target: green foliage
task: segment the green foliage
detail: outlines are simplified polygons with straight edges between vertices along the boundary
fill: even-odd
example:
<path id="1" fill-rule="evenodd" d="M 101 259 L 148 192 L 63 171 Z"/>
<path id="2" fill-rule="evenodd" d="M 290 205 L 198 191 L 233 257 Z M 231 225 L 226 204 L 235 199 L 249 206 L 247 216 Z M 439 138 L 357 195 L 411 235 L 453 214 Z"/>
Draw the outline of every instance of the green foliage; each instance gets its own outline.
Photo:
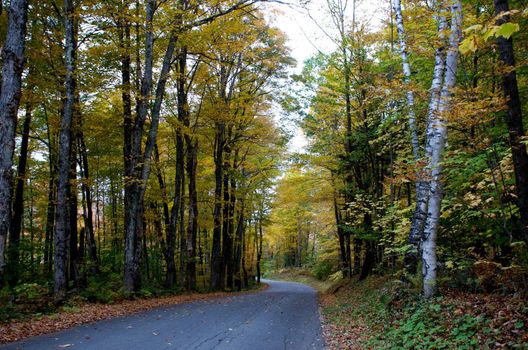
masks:
<path id="1" fill-rule="evenodd" d="M 323 280 L 329 277 L 335 270 L 335 265 L 332 261 L 326 260 L 320 260 L 315 263 L 315 264 L 312 269 L 312 272 L 317 279 Z"/>
<path id="2" fill-rule="evenodd" d="M 27 317 L 29 315 L 47 313 L 54 310 L 54 306 L 50 294 L 49 284 L 23 283 L 16 286 L 14 289 L 4 288 L 0 291 L 0 322 L 6 322 L 15 319 Z"/>
<path id="3" fill-rule="evenodd" d="M 49 289 L 36 283 L 24 283 L 19 285 L 18 285 L 13 289 L 15 296 L 15 301 L 21 303 L 34 302 L 44 297 L 49 294 Z"/>
<path id="4" fill-rule="evenodd" d="M 479 348 L 479 340 L 477 336 L 478 330 L 486 326 L 489 321 L 481 317 L 474 317 L 470 315 L 463 315 L 455 317 L 451 319 L 445 319 L 445 313 L 441 312 L 444 306 L 437 302 L 441 300 L 433 300 L 430 302 L 420 302 L 406 307 L 403 311 L 401 319 L 391 324 L 383 335 L 368 342 L 369 346 L 379 349 L 470 349 L 475 349 Z"/>
<path id="5" fill-rule="evenodd" d="M 124 297 L 122 286 L 122 279 L 120 275 L 115 273 L 111 273 L 107 275 L 97 275 L 88 277 L 88 282 L 87 287 L 80 292 L 80 296 L 89 302 L 108 303 L 112 303 Z"/>

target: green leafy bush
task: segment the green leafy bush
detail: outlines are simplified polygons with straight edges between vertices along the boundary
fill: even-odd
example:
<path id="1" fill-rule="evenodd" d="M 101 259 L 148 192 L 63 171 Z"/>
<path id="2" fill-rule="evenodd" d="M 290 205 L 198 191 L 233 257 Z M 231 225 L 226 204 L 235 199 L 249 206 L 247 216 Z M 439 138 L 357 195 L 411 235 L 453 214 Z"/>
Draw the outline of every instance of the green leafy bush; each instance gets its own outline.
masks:
<path id="1" fill-rule="evenodd" d="M 312 273 L 317 279 L 322 280 L 323 280 L 327 278 L 333 273 L 335 268 L 333 262 L 332 262 L 328 260 L 322 260 L 316 262 L 312 269 Z"/>
<path id="2" fill-rule="evenodd" d="M 377 349 L 458 349 L 462 350 L 467 349 L 476 349 L 481 348 L 483 344 L 479 344 L 478 331 L 488 325 L 489 321 L 482 317 L 475 317 L 464 314 L 455 316 L 451 319 L 446 318 L 445 305 L 440 304 L 441 299 L 439 298 L 431 303 L 425 302 L 421 302 L 410 305 L 405 308 L 400 318 L 388 326 L 386 332 L 379 337 L 369 340 L 368 345 Z"/>
<path id="3" fill-rule="evenodd" d="M 88 301 L 91 302 L 108 303 L 112 303 L 122 298 L 122 284 L 120 276 L 117 274 L 111 274 L 107 275 L 89 277 L 87 287 L 81 291 L 80 295 Z"/>

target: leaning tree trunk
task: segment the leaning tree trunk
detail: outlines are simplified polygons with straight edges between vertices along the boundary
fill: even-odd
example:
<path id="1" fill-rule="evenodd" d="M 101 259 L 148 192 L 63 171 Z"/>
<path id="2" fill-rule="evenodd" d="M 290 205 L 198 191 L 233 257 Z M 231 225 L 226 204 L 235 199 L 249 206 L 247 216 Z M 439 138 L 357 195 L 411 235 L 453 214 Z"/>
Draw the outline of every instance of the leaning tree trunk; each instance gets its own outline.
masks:
<path id="1" fill-rule="evenodd" d="M 59 161 L 57 195 L 54 241 L 55 245 L 54 252 L 54 298 L 56 303 L 62 303 L 66 297 L 68 273 L 69 227 L 69 204 L 68 206 L 71 142 L 71 132 L 75 99 L 75 49 L 74 16 L 74 6 L 72 0 L 64 0 L 64 6 L 65 12 L 64 19 L 65 25 L 65 57 L 66 71 L 65 82 L 65 97 L 61 122 L 61 127 L 59 143 Z"/>
<path id="2" fill-rule="evenodd" d="M 507 100 L 508 107 L 505 120 L 508 128 L 511 151 L 516 183 L 517 200 L 522 227 L 520 238 L 528 242 L 528 155 L 526 146 L 522 141 L 524 134 L 521 104 L 518 88 L 515 66 L 515 62 L 513 46 L 513 41 L 511 37 L 507 39 L 501 36 L 497 40 L 501 62 L 506 68 L 502 76 L 502 84 L 503 92 Z M 498 16 L 509 11 L 508 0 L 494 0 L 495 14 Z M 498 19 L 496 24 L 500 25 L 509 21 L 509 15 L 503 15 Z"/>
<path id="3" fill-rule="evenodd" d="M 8 232 L 10 225 L 12 184 L 12 165 L 15 142 L 15 131 L 21 92 L 21 78 L 23 69 L 27 15 L 27 0 L 11 0 L 8 12 L 8 24 L 6 38 L 2 52 L 2 76 L 0 95 L 0 289 L 4 283 L 5 259 L 5 246 Z"/>
<path id="4" fill-rule="evenodd" d="M 428 167 L 429 175 L 431 179 L 429 188 L 428 209 L 424 232 L 422 260 L 423 264 L 423 293 L 425 298 L 431 298 L 436 292 L 437 285 L 436 280 L 437 271 L 436 240 L 438 230 L 442 196 L 442 186 L 441 175 L 443 154 L 447 138 L 447 129 L 445 115 L 449 112 L 450 106 L 450 90 L 455 86 L 458 57 L 458 49 L 461 36 L 462 8 L 460 1 L 456 1 L 451 7 L 452 16 L 451 21 L 451 31 L 449 39 L 449 51 L 446 58 L 444 80 L 439 101 L 438 111 L 429 122 L 427 137 L 428 141 L 426 151 L 429 162 Z"/>

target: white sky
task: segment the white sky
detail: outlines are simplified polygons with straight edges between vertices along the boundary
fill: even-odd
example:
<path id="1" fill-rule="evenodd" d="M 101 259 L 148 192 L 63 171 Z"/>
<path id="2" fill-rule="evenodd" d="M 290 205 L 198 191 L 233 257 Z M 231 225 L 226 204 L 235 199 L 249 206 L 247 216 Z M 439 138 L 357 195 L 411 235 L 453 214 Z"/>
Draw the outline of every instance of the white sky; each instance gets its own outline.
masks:
<path id="1" fill-rule="evenodd" d="M 288 38 L 288 45 L 291 50 L 291 55 L 298 62 L 292 73 L 299 73 L 302 69 L 304 61 L 319 52 L 328 53 L 335 49 L 335 45 L 329 37 L 335 34 L 332 22 L 327 9 L 327 0 L 311 0 L 306 9 L 298 5 L 298 0 L 291 0 L 292 5 L 270 3 L 266 6 L 270 11 L 270 19 L 272 24 L 285 32 Z M 367 22 L 370 28 L 375 28 L 379 27 L 383 19 L 387 18 L 390 0 L 356 0 L 356 13 L 357 21 Z M 302 152 L 307 143 L 307 139 L 298 127 L 294 137 L 290 140 L 289 147 L 290 152 Z M 352 22 L 352 0 L 349 0 L 347 21 Z"/>

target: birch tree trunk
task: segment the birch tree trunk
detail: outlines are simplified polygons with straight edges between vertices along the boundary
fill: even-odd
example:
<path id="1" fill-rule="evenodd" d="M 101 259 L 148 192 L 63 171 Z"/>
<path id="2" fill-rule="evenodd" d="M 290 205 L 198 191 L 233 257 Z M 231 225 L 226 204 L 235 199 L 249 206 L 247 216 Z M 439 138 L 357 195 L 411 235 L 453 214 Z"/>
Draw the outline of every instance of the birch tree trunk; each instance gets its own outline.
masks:
<path id="1" fill-rule="evenodd" d="M 414 93 L 408 86 L 411 75 L 411 69 L 408 54 L 401 5 L 401 0 L 393 0 L 393 10 L 394 10 L 399 43 L 400 54 L 402 62 L 402 68 L 404 76 L 404 83 L 407 87 L 407 94 L 406 92 L 408 120 L 413 157 L 415 162 L 419 162 L 420 156 L 418 134 L 416 124 L 416 118 L 414 110 Z M 418 231 L 420 218 L 424 217 L 420 214 L 425 212 L 421 195 L 423 192 L 423 181 L 420 181 L 420 175 L 417 171 L 415 184 L 416 194 L 416 207 L 413 219 L 413 223 L 409 237 L 409 249 L 405 255 L 404 262 L 405 268 L 409 274 L 416 274 L 418 247 L 421 235 Z"/>
<path id="2" fill-rule="evenodd" d="M 5 259 L 5 245 L 10 224 L 12 185 L 12 166 L 15 141 L 15 132 L 21 92 L 21 79 L 24 63 L 24 56 L 27 16 L 27 0 L 11 0 L 8 10 L 8 24 L 6 38 L 2 52 L 2 63 L 0 101 L 0 289 L 4 283 Z"/>
<path id="3" fill-rule="evenodd" d="M 427 208 L 429 189 L 429 173 L 421 171 L 417 175 L 416 200 L 416 206 L 413 215 L 409 237 L 409 242 L 412 246 L 410 254 L 406 256 L 406 262 L 410 273 L 416 273 L 418 245 L 422 239 L 427 215 Z M 445 41 L 445 34 L 448 24 L 443 9 L 438 7 L 438 37 L 441 44 L 436 50 L 435 57 L 435 62 L 430 92 L 430 100 L 428 110 L 426 133 L 426 155 L 428 156 L 431 152 L 427 147 L 427 140 L 430 136 L 431 122 L 437 115 L 444 74 L 446 57 L 444 39 Z M 411 251 L 416 246 L 416 251 Z"/>
<path id="4" fill-rule="evenodd" d="M 429 122 L 427 133 L 427 139 L 428 141 L 426 151 L 429 162 L 428 167 L 430 182 L 428 200 L 428 209 L 424 232 L 422 260 L 423 260 L 423 293 L 425 298 L 430 298 L 435 294 L 437 286 L 436 278 L 437 272 L 436 240 L 437 236 L 441 205 L 442 197 L 442 183 L 441 178 L 443 154 L 447 138 L 447 129 L 445 116 L 450 111 L 450 99 L 451 95 L 450 90 L 455 86 L 458 57 L 458 49 L 461 36 L 462 6 L 459 0 L 451 5 L 451 31 L 449 39 L 449 50 L 447 54 L 445 65 L 444 80 L 438 104 L 437 113 L 433 114 Z"/>
<path id="5" fill-rule="evenodd" d="M 406 95 L 407 99 L 408 117 L 408 121 L 411 139 L 412 151 L 415 162 L 419 160 L 419 144 L 416 123 L 416 118 L 414 110 L 414 93 L 408 86 L 411 76 L 411 68 L 410 66 L 407 48 L 401 5 L 401 0 L 393 0 L 393 8 L 395 15 L 399 42 L 400 54 L 402 61 L 402 68 L 404 76 L 404 82 L 408 89 Z"/>

